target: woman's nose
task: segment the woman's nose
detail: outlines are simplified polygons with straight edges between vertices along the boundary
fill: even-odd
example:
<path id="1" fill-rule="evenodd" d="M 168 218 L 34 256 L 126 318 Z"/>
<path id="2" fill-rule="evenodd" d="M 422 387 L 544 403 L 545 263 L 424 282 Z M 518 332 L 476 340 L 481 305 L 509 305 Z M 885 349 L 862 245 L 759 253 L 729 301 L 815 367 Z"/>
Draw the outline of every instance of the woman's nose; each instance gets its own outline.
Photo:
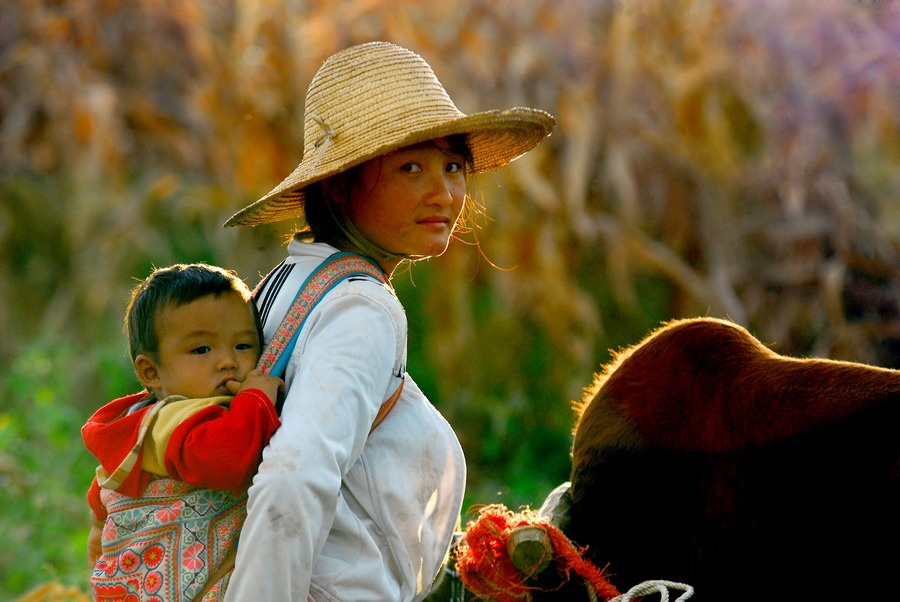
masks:
<path id="1" fill-rule="evenodd" d="M 442 170 L 431 178 L 431 183 L 432 189 L 430 197 L 432 203 L 442 206 L 447 206 L 452 204 L 455 191 L 455 184 L 452 178 L 453 174 L 446 173 Z"/>

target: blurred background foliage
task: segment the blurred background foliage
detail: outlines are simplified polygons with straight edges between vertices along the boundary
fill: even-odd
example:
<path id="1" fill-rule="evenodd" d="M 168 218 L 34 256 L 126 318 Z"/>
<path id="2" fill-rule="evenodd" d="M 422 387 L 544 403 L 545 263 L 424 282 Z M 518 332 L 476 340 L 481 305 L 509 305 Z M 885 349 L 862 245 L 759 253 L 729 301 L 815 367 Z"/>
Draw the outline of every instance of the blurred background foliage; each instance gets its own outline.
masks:
<path id="1" fill-rule="evenodd" d="M 458 431 L 469 461 L 468 503 L 538 504 L 550 488 L 568 477 L 571 407 L 611 349 L 633 344 L 665 319 L 702 315 L 731 317 L 784 354 L 824 356 L 900 368 L 900 3 L 886 0 L 568 0 L 405 2 L 386 0 L 21 0 L 4 6 L 0 27 L 0 598 L 8 598 L 50 579 L 85 590 L 86 488 L 95 466 L 80 443 L 79 427 L 98 405 L 136 389 L 120 326 L 129 289 L 155 266 L 202 260 L 236 269 L 251 286 L 282 257 L 293 223 L 227 231 L 220 224 L 286 176 L 301 158 L 303 101 L 310 78 L 327 55 L 352 44 L 381 38 L 412 48 L 429 61 L 463 112 L 518 105 L 541 107 L 559 118 L 553 137 L 506 169 L 477 179 L 471 189 L 487 211 L 444 257 L 414 265 L 393 278 L 410 317 L 410 371 Z"/>

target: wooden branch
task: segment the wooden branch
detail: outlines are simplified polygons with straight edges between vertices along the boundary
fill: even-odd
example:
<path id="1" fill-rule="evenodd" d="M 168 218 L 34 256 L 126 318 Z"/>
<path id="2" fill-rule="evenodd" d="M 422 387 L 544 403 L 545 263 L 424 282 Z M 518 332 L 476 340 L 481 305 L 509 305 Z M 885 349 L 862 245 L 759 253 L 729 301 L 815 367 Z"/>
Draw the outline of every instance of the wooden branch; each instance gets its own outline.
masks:
<path id="1" fill-rule="evenodd" d="M 712 311 L 722 317 L 726 316 L 738 324 L 746 325 L 746 312 L 729 286 L 714 282 L 712 278 L 697 272 L 669 248 L 636 229 L 627 230 L 615 220 L 601 217 L 597 221 L 600 230 L 610 239 L 617 242 L 619 248 L 624 248 L 629 258 L 647 266 L 654 268 L 683 288 L 697 300 L 708 305 Z"/>
<path id="2" fill-rule="evenodd" d="M 550 564 L 553 558 L 553 551 L 551 542 L 544 529 L 533 525 L 523 525 L 512 530 L 507 543 L 507 551 L 513 564 L 525 578 L 533 577 L 544 571 Z"/>

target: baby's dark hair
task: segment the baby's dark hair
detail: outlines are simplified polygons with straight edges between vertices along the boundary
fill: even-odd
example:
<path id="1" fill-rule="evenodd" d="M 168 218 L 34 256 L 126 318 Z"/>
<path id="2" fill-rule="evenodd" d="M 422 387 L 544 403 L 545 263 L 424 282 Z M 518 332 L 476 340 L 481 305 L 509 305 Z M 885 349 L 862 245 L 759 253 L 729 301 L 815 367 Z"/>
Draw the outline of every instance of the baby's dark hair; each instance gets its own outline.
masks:
<path id="1" fill-rule="evenodd" d="M 262 349 L 262 331 L 257 312 L 251 300 L 251 291 L 234 271 L 202 263 L 189 264 L 176 264 L 169 267 L 155 269 L 148 278 L 134 288 L 126 310 L 125 329 L 129 343 L 129 350 L 132 360 L 143 353 L 156 357 L 159 346 L 159 338 L 156 326 L 156 317 L 162 309 L 168 306 L 178 307 L 209 295 L 219 296 L 223 294 L 235 293 L 250 304 L 253 310 Z"/>

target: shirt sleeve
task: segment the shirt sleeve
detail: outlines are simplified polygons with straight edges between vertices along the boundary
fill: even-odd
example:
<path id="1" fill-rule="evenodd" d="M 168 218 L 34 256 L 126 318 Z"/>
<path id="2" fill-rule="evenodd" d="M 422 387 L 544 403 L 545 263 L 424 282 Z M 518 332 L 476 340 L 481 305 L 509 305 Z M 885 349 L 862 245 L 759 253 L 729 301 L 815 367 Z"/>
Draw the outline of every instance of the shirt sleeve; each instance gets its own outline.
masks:
<path id="1" fill-rule="evenodd" d="M 341 492 L 342 480 L 362 454 L 370 428 L 384 399 L 391 393 L 392 371 L 399 355 L 398 333 L 405 335 L 405 320 L 399 302 L 388 293 L 352 294 L 356 287 L 376 287 L 373 283 L 359 282 L 337 288 L 311 313 L 288 365 L 286 377 L 287 390 L 280 430 L 273 436 L 249 492 L 248 517 L 242 531 L 236 571 L 226 594 L 228 600 L 247 600 L 252 594 L 261 599 L 306 600 L 309 591 L 313 569 L 332 527 Z"/>
<path id="2" fill-rule="evenodd" d="M 100 488 L 96 478 L 96 476 L 92 481 L 86 496 L 93 520 L 99 523 L 105 522 L 107 515 L 107 511 L 100 498 Z"/>
<path id="3" fill-rule="evenodd" d="M 272 403 L 262 391 L 255 389 L 247 389 L 236 395 L 228 406 L 216 404 L 211 405 L 184 417 L 172 431 L 165 446 L 164 461 L 165 470 L 169 476 L 195 486 L 218 490 L 236 491 L 248 485 L 260 462 L 263 449 L 280 423 Z"/>

